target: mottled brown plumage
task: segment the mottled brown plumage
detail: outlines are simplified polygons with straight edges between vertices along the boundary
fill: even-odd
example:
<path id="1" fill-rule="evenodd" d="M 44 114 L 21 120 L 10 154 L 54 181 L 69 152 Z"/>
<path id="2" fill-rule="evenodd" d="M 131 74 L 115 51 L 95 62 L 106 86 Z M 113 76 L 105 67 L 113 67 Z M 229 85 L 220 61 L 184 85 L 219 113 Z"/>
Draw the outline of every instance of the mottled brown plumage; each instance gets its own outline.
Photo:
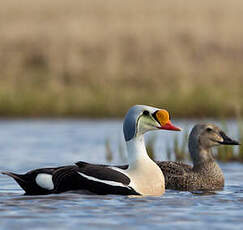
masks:
<path id="1" fill-rule="evenodd" d="M 216 162 L 212 154 L 211 148 L 222 144 L 227 145 L 238 145 L 239 143 L 226 136 L 217 126 L 210 124 L 197 124 L 192 130 L 190 134 L 189 141 L 189 149 L 191 157 L 193 162 L 193 166 L 178 162 L 165 161 L 157 163 L 163 172 L 165 179 L 165 185 L 166 189 L 171 189 L 188 191 L 203 190 L 218 190 L 223 188 L 224 184 L 224 176 L 222 171 Z"/>
<path id="2" fill-rule="evenodd" d="M 219 167 L 216 162 L 212 162 L 195 168 L 189 165 L 184 164 L 179 162 L 169 162 L 166 161 L 162 162 L 157 162 L 162 171 L 165 177 L 165 185 L 166 189 L 170 189 L 186 191 L 205 190 L 216 190 L 221 189 L 224 185 L 224 176 L 222 171 Z"/>

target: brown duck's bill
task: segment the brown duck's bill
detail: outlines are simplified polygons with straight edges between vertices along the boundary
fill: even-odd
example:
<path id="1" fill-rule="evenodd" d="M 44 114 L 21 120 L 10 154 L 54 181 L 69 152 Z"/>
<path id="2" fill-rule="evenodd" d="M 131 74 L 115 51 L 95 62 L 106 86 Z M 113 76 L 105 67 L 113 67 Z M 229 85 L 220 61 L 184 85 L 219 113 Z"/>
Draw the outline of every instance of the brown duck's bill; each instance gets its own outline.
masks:
<path id="1" fill-rule="evenodd" d="M 223 145 L 240 145 L 240 143 L 239 142 L 234 140 L 227 136 L 224 132 L 220 132 L 220 134 L 223 139 L 223 141 L 221 142 L 217 142 Z"/>
<path id="2" fill-rule="evenodd" d="M 177 131 L 181 131 L 182 129 L 173 125 L 171 122 L 172 121 L 168 121 L 165 125 L 160 125 L 162 126 L 158 128 L 161 129 L 168 130 Z"/>

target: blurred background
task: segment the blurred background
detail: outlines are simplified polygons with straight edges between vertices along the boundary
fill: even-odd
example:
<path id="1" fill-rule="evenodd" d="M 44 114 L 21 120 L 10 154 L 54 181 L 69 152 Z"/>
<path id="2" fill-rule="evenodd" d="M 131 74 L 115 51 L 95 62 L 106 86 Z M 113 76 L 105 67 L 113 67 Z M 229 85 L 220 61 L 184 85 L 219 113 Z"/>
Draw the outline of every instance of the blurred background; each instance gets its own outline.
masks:
<path id="1" fill-rule="evenodd" d="M 28 0 L 21 1 L 17 0 L 5 1 L 1 0 L 0 13 L 0 117 L 122 117 L 130 106 L 134 104 L 147 104 L 167 108 L 176 118 L 185 117 L 207 117 L 222 118 L 239 116 L 243 109 L 243 92 L 242 88 L 243 80 L 243 32 L 242 28 L 243 12 L 243 2 L 236 0 L 193 1 L 170 0 L 158 1 L 134 0 L 130 1 L 104 0 L 79 1 L 49 0 L 36 1 Z"/>

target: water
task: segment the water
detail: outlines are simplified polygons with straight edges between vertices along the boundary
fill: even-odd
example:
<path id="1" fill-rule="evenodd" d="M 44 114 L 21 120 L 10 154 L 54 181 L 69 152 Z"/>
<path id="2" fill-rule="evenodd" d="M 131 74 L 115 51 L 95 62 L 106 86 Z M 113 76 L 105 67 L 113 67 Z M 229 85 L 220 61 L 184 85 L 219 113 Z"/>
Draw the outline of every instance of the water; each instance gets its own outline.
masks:
<path id="1" fill-rule="evenodd" d="M 193 193 L 168 190 L 162 197 L 132 197 L 108 195 L 102 196 L 81 195 L 77 193 L 68 193 L 44 196 L 23 196 L 23 192 L 13 180 L 5 176 L 0 176 L 0 229 L 64 229 L 149 229 L 188 229 L 192 228 L 229 229 L 242 229 L 243 225 L 243 165 L 236 163 L 221 164 L 227 182 L 224 190 L 213 193 Z M 112 121 L 102 120 L 92 121 L 86 120 L 82 121 L 76 120 L 23 120 L 9 121 L 1 120 L 0 125 L 0 170 L 8 170 L 21 173 L 31 169 L 41 167 L 65 165 L 81 160 L 96 163 L 106 163 L 105 142 L 109 138 L 114 156 L 113 163 L 124 163 L 118 152 L 118 146 L 122 139 L 121 126 L 121 121 Z M 164 153 L 167 145 L 172 145 L 173 136 L 177 135 L 182 139 L 183 133 L 175 133 L 163 131 L 156 131 L 156 159 L 166 160 Z M 229 136 L 237 138 L 235 122 L 230 122 Z M 196 122 L 178 121 L 176 125 L 189 128 Z"/>

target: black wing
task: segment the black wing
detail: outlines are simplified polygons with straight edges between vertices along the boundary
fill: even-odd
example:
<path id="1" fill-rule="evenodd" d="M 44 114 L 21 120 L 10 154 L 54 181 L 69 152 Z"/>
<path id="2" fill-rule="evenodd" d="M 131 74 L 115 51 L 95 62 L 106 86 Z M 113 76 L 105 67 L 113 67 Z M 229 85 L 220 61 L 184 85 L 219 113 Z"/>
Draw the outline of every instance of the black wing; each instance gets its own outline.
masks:
<path id="1" fill-rule="evenodd" d="M 55 168 L 43 168 L 32 170 L 24 174 L 18 174 L 10 172 L 2 172 L 2 173 L 11 177 L 16 181 L 25 192 L 26 195 L 44 195 L 54 193 L 59 193 L 68 191 L 73 190 L 81 190 L 86 193 L 105 194 L 114 194 L 135 195 L 139 194 L 129 187 L 130 180 L 127 176 L 122 173 L 118 171 L 114 170 L 107 165 L 100 165 L 90 164 L 83 162 L 79 162 L 75 165 L 63 166 Z M 36 177 L 42 173 L 51 175 L 54 186 L 54 190 L 49 190 L 42 187 L 36 183 Z M 123 169 L 127 169 L 127 166 L 118 166 L 117 168 Z M 111 182 L 118 182 L 117 186 L 111 185 Z M 92 177 L 94 180 L 87 179 Z M 106 182 L 108 183 L 101 183 Z"/>
<path id="2" fill-rule="evenodd" d="M 139 195 L 135 190 L 129 187 L 130 179 L 123 173 L 113 169 L 111 167 L 104 165 L 91 164 L 84 162 L 76 162 L 76 165 L 68 168 L 66 167 L 60 168 L 54 172 L 53 176 L 53 180 L 55 187 L 55 193 L 59 193 L 72 190 L 80 190 L 84 192 L 97 194 L 102 195 L 109 194 L 132 195 Z"/>

